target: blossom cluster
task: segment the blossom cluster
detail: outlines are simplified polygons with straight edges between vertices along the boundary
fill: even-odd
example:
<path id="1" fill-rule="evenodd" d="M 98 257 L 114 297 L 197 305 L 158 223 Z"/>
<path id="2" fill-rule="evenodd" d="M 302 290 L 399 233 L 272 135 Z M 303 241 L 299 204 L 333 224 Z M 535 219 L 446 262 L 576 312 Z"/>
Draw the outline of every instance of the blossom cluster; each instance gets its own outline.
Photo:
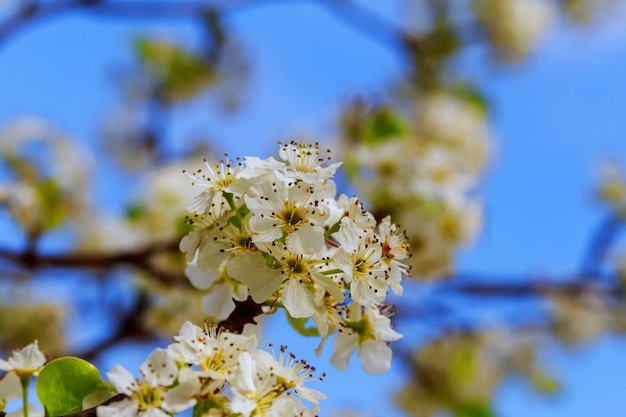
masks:
<path id="1" fill-rule="evenodd" d="M 356 168 L 353 172 L 353 180 L 358 189 L 365 195 L 376 212 L 390 213 L 401 223 L 408 227 L 412 256 L 409 262 L 416 277 L 424 279 L 441 277 L 451 273 L 455 251 L 462 244 L 471 240 L 481 227 L 482 209 L 480 202 L 473 193 L 490 153 L 490 134 L 483 111 L 476 103 L 451 93 L 440 92 L 426 95 L 419 100 L 412 128 L 392 136 L 351 144 L 346 153 L 353 156 L 350 163 Z"/>
<path id="2" fill-rule="evenodd" d="M 194 408 L 194 414 L 210 417 L 223 417 L 235 414 L 243 416 L 281 416 L 305 417 L 317 414 L 319 401 L 326 398 L 325 394 L 304 386 L 306 382 L 316 379 L 313 374 L 315 369 L 302 360 L 296 360 L 294 354 L 286 354 L 286 347 L 281 347 L 278 357 L 258 348 L 256 338 L 217 330 L 216 326 L 201 328 L 186 321 L 174 342 L 165 349 L 155 349 L 140 367 L 141 379 L 137 379 L 123 367 L 116 365 L 107 373 L 108 379 L 125 398 L 107 405 L 97 407 L 97 417 L 139 416 L 164 417 Z M 311 403 L 310 409 L 305 406 L 301 399 Z"/>
<path id="3" fill-rule="evenodd" d="M 387 344 L 402 337 L 392 329 L 384 303 L 389 290 L 402 295 L 401 281 L 410 269 L 403 261 L 409 257 L 407 238 L 387 216 L 379 222 L 365 209 L 357 197 L 337 196 L 333 177 L 340 163 L 327 164 L 331 151 L 321 151 L 318 145 L 292 142 L 280 146 L 279 159 L 250 157 L 232 160 L 227 158 L 218 164 L 206 164 L 207 171 L 187 173 L 203 191 L 192 200 L 188 208 L 194 214 L 189 218 L 195 227 L 181 242 L 180 247 L 189 263 L 186 273 L 193 285 L 200 289 L 210 290 L 203 300 L 203 311 L 218 321 L 228 317 L 235 307 L 235 300 L 242 301 L 250 297 L 268 310 L 284 307 L 292 319 L 313 321 L 322 340 L 317 350 L 319 355 L 328 337 L 336 333 L 332 363 L 340 369 L 345 368 L 352 353 L 359 348 L 359 357 L 365 370 L 376 374 L 385 372 L 390 368 L 391 351 Z"/>

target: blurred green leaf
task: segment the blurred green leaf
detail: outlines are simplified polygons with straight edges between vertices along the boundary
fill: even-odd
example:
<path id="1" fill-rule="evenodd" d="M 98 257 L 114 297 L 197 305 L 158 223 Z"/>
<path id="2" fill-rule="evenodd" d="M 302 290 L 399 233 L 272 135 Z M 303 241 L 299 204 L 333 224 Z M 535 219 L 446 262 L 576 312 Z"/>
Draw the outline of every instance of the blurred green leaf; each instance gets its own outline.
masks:
<path id="1" fill-rule="evenodd" d="M 315 336 L 319 336 L 319 332 L 317 328 L 313 326 L 306 327 L 306 324 L 309 318 L 293 318 L 285 308 L 285 311 L 289 324 L 299 333 L 305 336 L 310 337 Z"/>
<path id="2" fill-rule="evenodd" d="M 495 417 L 495 415 L 491 409 L 490 404 L 485 401 L 478 401 L 476 402 L 465 403 L 456 407 L 453 411 L 453 417 Z"/>
<path id="3" fill-rule="evenodd" d="M 389 139 L 402 137 L 410 134 L 412 130 L 411 125 L 407 120 L 391 108 L 383 107 L 375 111 L 370 117 L 365 127 L 364 134 L 364 139 L 367 144 L 379 144 Z"/>
<path id="4" fill-rule="evenodd" d="M 61 225 L 66 220 L 66 209 L 57 183 L 52 179 L 45 179 L 36 184 L 35 189 L 39 204 L 45 214 L 41 220 L 42 222 L 43 230 L 52 229 Z"/>
<path id="5" fill-rule="evenodd" d="M 485 96 L 475 87 L 471 85 L 467 84 L 462 84 L 454 87 L 452 91 L 456 96 L 479 111 L 482 116 L 486 116 L 490 112 L 490 107 L 488 102 Z"/>
<path id="6" fill-rule="evenodd" d="M 126 209 L 126 219 L 132 222 L 135 221 L 140 220 L 147 212 L 148 211 L 146 207 L 142 204 L 138 203 L 134 204 L 130 204 Z"/>
<path id="7" fill-rule="evenodd" d="M 135 44 L 135 51 L 142 64 L 146 66 L 155 84 L 155 93 L 167 103 L 191 98 L 215 81 L 215 71 L 211 63 L 206 59 L 170 42 L 145 38 L 139 38 Z"/>
<path id="8" fill-rule="evenodd" d="M 529 377 L 534 389 L 542 393 L 547 394 L 553 394 L 557 393 L 560 389 L 559 381 L 539 369 L 534 369 L 529 373 Z"/>

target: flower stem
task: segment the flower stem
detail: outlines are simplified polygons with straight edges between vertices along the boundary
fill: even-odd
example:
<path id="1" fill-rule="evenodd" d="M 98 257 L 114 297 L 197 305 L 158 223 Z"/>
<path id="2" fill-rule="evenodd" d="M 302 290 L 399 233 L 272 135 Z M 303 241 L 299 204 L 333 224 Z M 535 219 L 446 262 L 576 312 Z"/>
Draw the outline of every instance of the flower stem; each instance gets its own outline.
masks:
<path id="1" fill-rule="evenodd" d="M 23 417 L 28 417 L 28 390 L 32 374 L 29 373 L 28 375 L 20 375 L 20 380 L 22 388 L 22 393 L 23 413 Z"/>
<path id="2" fill-rule="evenodd" d="M 241 229 L 242 227 L 242 219 L 238 209 L 234 200 L 234 197 L 232 193 L 223 192 L 223 195 L 230 207 L 234 212 L 235 214 L 235 219 L 237 220 L 235 226 L 236 226 Z"/>

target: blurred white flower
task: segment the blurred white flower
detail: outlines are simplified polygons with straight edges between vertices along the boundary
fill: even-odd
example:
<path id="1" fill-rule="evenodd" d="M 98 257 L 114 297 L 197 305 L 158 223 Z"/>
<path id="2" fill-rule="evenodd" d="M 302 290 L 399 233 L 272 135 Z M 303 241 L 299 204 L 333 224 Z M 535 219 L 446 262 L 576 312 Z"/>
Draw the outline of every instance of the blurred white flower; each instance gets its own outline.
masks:
<path id="1" fill-rule="evenodd" d="M 0 359 L 0 370 L 8 372 L 15 372 L 19 377 L 26 376 L 37 375 L 39 371 L 47 361 L 46 358 L 39 349 L 38 345 L 38 341 L 34 341 L 34 342 L 21 349 L 13 351 L 13 354 L 7 361 Z"/>

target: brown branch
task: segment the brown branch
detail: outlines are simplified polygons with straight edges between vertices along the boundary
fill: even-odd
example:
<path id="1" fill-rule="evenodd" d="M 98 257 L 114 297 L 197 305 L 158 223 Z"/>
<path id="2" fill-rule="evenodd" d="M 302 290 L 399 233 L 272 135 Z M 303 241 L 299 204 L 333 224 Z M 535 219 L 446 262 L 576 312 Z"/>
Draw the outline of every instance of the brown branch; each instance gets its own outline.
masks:
<path id="1" fill-rule="evenodd" d="M 172 241 L 157 243 L 135 251 L 129 251 L 114 253 L 76 253 L 60 255 L 50 255 L 38 253 L 32 250 L 18 251 L 0 248 L 0 260 L 28 270 L 37 270 L 47 268 L 73 269 L 82 268 L 101 270 L 110 268 L 116 265 L 131 265 L 148 273 L 154 278 L 165 285 L 190 285 L 187 279 L 181 274 L 170 273 L 159 268 L 152 262 L 153 256 L 164 253 L 178 251 L 179 239 L 177 238 Z"/>
<path id="2" fill-rule="evenodd" d="M 119 323 L 118 328 L 107 338 L 99 342 L 88 350 L 74 355 L 92 362 L 107 350 L 126 340 L 147 340 L 154 339 L 154 335 L 145 325 L 145 314 L 150 306 L 150 299 L 147 293 L 139 293 L 136 298 L 135 303 L 123 316 L 117 318 L 115 322 Z"/>
<path id="3" fill-rule="evenodd" d="M 256 324 L 255 318 L 263 313 L 261 305 L 253 301 L 251 297 L 248 297 L 248 299 L 244 301 L 235 301 L 235 310 L 231 313 L 227 319 L 219 323 L 219 327 L 223 328 L 234 333 L 242 333 L 245 325 L 249 323 Z"/>
<path id="4" fill-rule="evenodd" d="M 573 295 L 580 295 L 586 293 L 594 293 L 617 296 L 622 294 L 622 289 L 617 285 L 604 285 L 594 284 L 587 281 L 582 277 L 567 281 L 556 282 L 545 280 L 541 282 L 508 282 L 509 278 L 484 280 L 479 279 L 474 282 L 452 281 L 442 284 L 440 290 L 462 293 L 466 295 L 486 297 L 498 296 L 499 297 L 524 297 L 547 296 L 556 294 Z"/>
<path id="5" fill-rule="evenodd" d="M 112 403 L 121 401 L 128 397 L 124 394 L 118 394 L 103 403 L 97 406 L 75 413 L 66 415 L 61 417 L 97 417 L 97 407 L 101 405 L 107 405 Z"/>

